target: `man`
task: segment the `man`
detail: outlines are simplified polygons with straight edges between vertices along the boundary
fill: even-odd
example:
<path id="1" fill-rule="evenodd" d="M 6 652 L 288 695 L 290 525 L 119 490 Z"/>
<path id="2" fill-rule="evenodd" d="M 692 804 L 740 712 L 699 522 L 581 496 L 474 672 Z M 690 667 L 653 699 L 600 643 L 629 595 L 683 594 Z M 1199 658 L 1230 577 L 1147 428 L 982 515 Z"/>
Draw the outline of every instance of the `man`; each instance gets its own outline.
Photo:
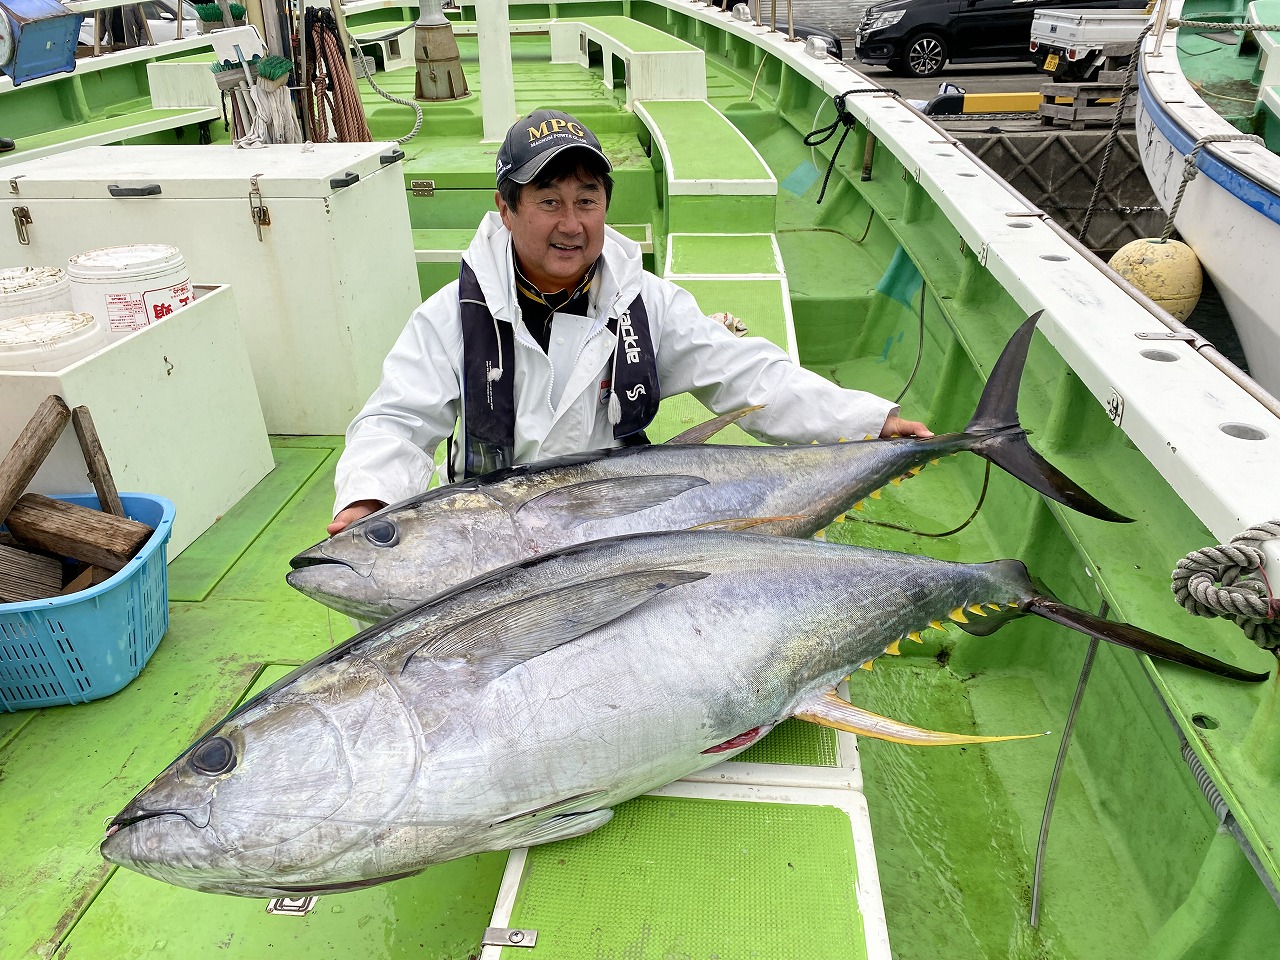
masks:
<path id="1" fill-rule="evenodd" d="M 922 423 L 900 419 L 897 405 L 861 391 L 845 390 L 793 363 L 784 351 L 760 337 L 740 339 L 701 312 L 690 293 L 643 270 L 638 246 L 604 225 L 612 190 L 611 166 L 594 135 L 567 113 L 539 109 L 512 126 L 496 158 L 497 212 L 487 214 L 464 256 L 459 281 L 444 287 L 417 309 L 384 363 L 383 381 L 348 430 L 346 449 L 337 466 L 335 516 L 329 535 L 382 507 L 427 489 L 438 443 L 452 436 L 446 474 L 452 480 L 543 458 L 645 441 L 644 432 L 661 398 L 688 391 L 717 414 L 763 404 L 739 425 L 767 442 L 807 443 L 873 435 L 932 435 Z"/>

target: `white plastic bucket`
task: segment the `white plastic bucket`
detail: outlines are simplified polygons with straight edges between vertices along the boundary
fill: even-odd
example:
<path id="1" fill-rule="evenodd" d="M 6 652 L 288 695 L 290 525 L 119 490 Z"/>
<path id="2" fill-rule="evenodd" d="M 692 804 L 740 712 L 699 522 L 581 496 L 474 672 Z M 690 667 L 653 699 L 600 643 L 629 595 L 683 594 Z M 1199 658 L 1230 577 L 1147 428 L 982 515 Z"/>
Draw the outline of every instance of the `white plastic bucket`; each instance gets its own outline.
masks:
<path id="1" fill-rule="evenodd" d="M 62 269 L 49 267 L 25 267 L 0 268 L 0 321 L 35 313 L 72 310 L 70 279 Z"/>
<path id="2" fill-rule="evenodd" d="M 73 310 L 91 313 L 103 323 L 114 338 L 130 333 L 163 319 L 193 299 L 187 264 L 177 248 L 166 244 L 132 244 L 94 249 L 70 258 L 67 272 L 70 278 Z"/>
<path id="3" fill-rule="evenodd" d="M 84 312 L 56 311 L 0 320 L 0 369 L 30 371 L 55 371 L 60 370 L 104 347 L 109 341 L 108 331 L 93 315 Z"/>

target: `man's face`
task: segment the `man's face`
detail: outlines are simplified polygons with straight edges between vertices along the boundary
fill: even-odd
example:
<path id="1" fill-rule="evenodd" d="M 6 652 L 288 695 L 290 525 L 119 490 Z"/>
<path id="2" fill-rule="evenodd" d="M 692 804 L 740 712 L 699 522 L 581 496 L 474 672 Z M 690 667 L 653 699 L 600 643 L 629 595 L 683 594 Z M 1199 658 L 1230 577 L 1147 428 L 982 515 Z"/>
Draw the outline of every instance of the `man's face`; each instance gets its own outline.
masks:
<path id="1" fill-rule="evenodd" d="M 518 207 L 512 208 L 505 203 L 499 193 L 495 195 L 501 218 L 511 233 L 521 272 L 541 291 L 547 293 L 573 288 L 603 251 L 606 198 L 603 184 L 593 179 L 582 179 L 579 174 L 572 174 L 545 187 L 527 185 L 522 189 Z"/>

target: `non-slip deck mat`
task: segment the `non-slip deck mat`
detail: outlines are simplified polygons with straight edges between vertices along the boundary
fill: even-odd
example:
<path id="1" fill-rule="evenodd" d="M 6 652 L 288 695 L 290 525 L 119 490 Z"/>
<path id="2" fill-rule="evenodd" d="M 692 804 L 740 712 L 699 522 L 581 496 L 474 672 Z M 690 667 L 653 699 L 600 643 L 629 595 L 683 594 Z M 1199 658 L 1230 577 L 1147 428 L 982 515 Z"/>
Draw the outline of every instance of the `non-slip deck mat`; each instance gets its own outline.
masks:
<path id="1" fill-rule="evenodd" d="M 582 837 L 530 850 L 510 926 L 538 930 L 537 946 L 530 950 L 504 949 L 503 958 L 539 960 L 708 958 L 778 960 L 852 960 L 865 956 L 864 935 L 855 895 L 856 868 L 850 818 L 835 807 L 642 796 L 619 806 L 611 823 Z"/>

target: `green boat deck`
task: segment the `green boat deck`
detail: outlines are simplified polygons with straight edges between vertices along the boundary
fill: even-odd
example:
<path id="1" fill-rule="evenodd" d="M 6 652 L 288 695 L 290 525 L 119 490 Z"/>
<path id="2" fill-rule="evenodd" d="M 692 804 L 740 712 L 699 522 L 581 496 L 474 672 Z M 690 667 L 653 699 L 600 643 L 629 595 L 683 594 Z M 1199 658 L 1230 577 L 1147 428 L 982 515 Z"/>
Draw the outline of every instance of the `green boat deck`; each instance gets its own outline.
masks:
<path id="1" fill-rule="evenodd" d="M 196 894 L 106 866 L 96 852 L 105 822 L 200 733 L 248 695 L 351 634 L 349 621 L 290 590 L 283 580 L 291 556 L 323 537 L 340 438 L 275 437 L 274 472 L 170 565 L 170 630 L 141 676 L 117 695 L 85 705 L 0 715 L 0 799 L 9 828 L 0 839 L 0 959 L 158 956 L 472 958 L 491 924 L 538 930 L 538 946 L 503 948 L 504 959 L 832 958 L 1079 960 L 1113 957 L 1255 959 L 1280 939 L 1280 913 L 1236 841 L 1222 830 L 1179 752 L 1188 732 L 1202 753 L 1233 772 L 1220 780 L 1265 871 L 1275 877 L 1280 819 L 1275 773 L 1253 755 L 1276 750 L 1245 735 L 1277 685 L 1249 689 L 1103 647 L 1076 726 L 1048 847 L 1039 928 L 1028 925 L 1033 851 L 1055 755 L 1086 643 L 1049 622 L 1022 620 L 988 639 L 934 633 L 848 681 L 854 703 L 923 727 L 984 734 L 1054 732 L 1036 740 L 962 748 L 919 749 L 849 738 L 790 720 L 737 760 L 628 803 L 597 833 L 520 853 L 473 856 L 359 892 L 322 897 L 305 917 L 267 912 L 265 901 Z M 727 311 L 836 382 L 893 397 L 939 432 L 964 428 L 993 359 L 1024 315 L 890 152 L 878 150 L 871 181 L 858 182 L 866 131 L 854 132 L 821 209 L 814 206 L 828 157 L 801 144 L 827 96 L 746 43 L 710 42 L 695 21 L 636 0 L 630 15 L 707 52 L 707 104 L 671 108 L 655 128 L 625 108 L 625 90 L 603 83 L 603 65 L 552 64 L 546 35 L 512 36 L 518 110 L 555 105 L 591 125 L 615 165 L 610 222 L 652 246 L 645 263 L 688 289 L 706 312 Z M 967 455 L 928 469 L 827 529 L 826 538 L 963 560 L 1017 556 L 1064 601 L 1132 622 L 1233 660 L 1245 660 L 1234 626 L 1190 619 L 1169 600 L 1168 571 L 1184 552 L 1215 541 L 1042 337 L 1035 339 L 1018 409 L 1041 453 L 1137 523 L 1111 526 L 1048 505 L 1025 487 Z M 493 207 L 493 145 L 481 145 L 479 97 L 424 106 L 423 132 L 405 147 L 404 177 L 424 295 L 456 277 L 458 257 L 482 212 Z M 683 191 L 676 183 L 767 181 L 735 167 L 675 178 L 660 140 L 686 150 L 687 122 L 759 153 L 773 182 L 772 192 Z M 414 113 L 361 86 L 374 137 L 390 140 L 409 132 Z M 659 441 L 706 417 L 695 402 L 667 403 L 653 437 Z M 604 3 L 525 7 L 529 20 L 617 9 Z M 390 94 L 412 97 L 412 68 L 377 77 Z M 479 86 L 475 38 L 458 37 L 472 91 Z M 695 202 L 696 213 L 671 220 L 673 200 Z M 433 180 L 432 196 L 413 196 L 413 180 Z M 883 900 L 883 922 L 857 908 Z M 866 810 L 875 838 L 853 832 Z"/>

